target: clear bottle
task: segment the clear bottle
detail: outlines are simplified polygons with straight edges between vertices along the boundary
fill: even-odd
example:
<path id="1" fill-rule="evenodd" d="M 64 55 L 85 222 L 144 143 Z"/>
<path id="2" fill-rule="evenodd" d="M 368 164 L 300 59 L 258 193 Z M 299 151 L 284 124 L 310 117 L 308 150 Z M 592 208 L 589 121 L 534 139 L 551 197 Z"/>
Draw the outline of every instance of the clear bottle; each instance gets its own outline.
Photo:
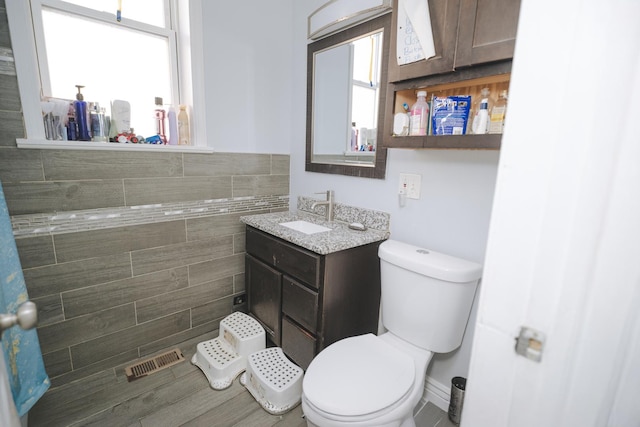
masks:
<path id="1" fill-rule="evenodd" d="M 487 129 L 489 120 L 488 111 L 488 98 L 483 98 L 480 103 L 480 106 L 478 111 L 474 118 L 472 125 L 472 130 L 474 134 L 483 134 L 487 133 Z"/>
<path id="2" fill-rule="evenodd" d="M 174 107 L 171 105 L 168 110 L 167 117 L 168 117 L 169 133 L 169 139 L 168 141 L 169 145 L 178 145 L 178 141 L 179 137 L 178 134 L 177 115 Z"/>
<path id="3" fill-rule="evenodd" d="M 188 116 L 185 105 L 180 105 L 180 110 L 177 118 L 178 124 L 179 145 L 191 145 L 190 140 L 189 121 Z"/>
<path id="4" fill-rule="evenodd" d="M 154 116 L 156 120 L 156 131 L 157 135 L 161 138 L 162 144 L 167 144 L 166 129 L 166 111 L 162 107 L 162 97 L 155 97 L 155 103 L 156 107 L 154 111 Z"/>
<path id="5" fill-rule="evenodd" d="M 427 91 L 417 91 L 417 102 L 411 107 L 410 114 L 409 135 L 414 136 L 427 135 L 427 130 L 429 111 L 429 107 L 426 99 Z"/>
<path id="6" fill-rule="evenodd" d="M 107 137 L 105 125 L 105 114 L 104 109 L 100 109 L 99 103 L 96 102 L 91 104 L 90 117 L 90 122 L 92 138 L 92 141 L 101 142 L 107 142 Z"/>
<path id="7" fill-rule="evenodd" d="M 500 94 L 499 98 L 491 109 L 491 112 L 489 122 L 488 133 L 495 134 L 499 134 L 503 133 L 504 123 L 506 115 L 507 103 L 508 98 L 508 94 L 507 90 L 503 90 Z"/>
<path id="8" fill-rule="evenodd" d="M 351 144 L 351 151 L 358 151 L 358 130 L 356 126 L 356 122 L 352 122 L 351 137 L 350 146 Z"/>

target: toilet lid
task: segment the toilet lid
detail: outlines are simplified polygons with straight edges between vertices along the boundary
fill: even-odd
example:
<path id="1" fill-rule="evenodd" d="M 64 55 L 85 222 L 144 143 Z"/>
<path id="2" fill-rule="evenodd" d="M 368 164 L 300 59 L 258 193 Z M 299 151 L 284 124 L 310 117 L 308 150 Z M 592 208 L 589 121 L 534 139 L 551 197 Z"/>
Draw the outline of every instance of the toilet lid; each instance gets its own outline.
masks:
<path id="1" fill-rule="evenodd" d="M 310 403 L 326 413 L 344 416 L 364 415 L 382 410 L 394 404 L 401 399 L 411 390 L 414 381 L 415 369 L 412 357 L 396 349 L 372 334 L 368 334 L 341 340 L 331 345 L 319 353 L 313 360 L 306 372 L 303 382 L 303 392 Z"/>

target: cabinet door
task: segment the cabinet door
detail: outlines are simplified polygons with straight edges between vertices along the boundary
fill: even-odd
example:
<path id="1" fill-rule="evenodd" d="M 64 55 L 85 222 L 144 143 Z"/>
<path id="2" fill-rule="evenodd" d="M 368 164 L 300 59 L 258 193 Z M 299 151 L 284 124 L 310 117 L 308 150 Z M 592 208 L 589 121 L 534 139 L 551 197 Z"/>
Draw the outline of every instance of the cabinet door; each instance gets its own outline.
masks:
<path id="1" fill-rule="evenodd" d="M 446 72 L 453 71 L 458 25 L 459 0 L 429 0 L 429 10 L 436 54 L 435 57 L 404 65 L 398 65 L 397 58 L 397 38 L 402 35 L 397 35 L 398 5 L 398 0 L 394 0 L 393 15 L 391 30 L 389 67 L 388 68 L 389 82 L 394 82 Z"/>
<path id="2" fill-rule="evenodd" d="M 520 5 L 520 0 L 461 0 L 457 48 L 455 59 L 455 67 L 466 66 L 513 58 Z"/>
<path id="3" fill-rule="evenodd" d="M 282 292 L 281 288 L 282 278 L 282 274 L 248 254 L 245 257 L 245 276 L 248 306 L 249 312 L 260 322 L 271 339 L 276 346 L 281 346 L 281 308 Z"/>

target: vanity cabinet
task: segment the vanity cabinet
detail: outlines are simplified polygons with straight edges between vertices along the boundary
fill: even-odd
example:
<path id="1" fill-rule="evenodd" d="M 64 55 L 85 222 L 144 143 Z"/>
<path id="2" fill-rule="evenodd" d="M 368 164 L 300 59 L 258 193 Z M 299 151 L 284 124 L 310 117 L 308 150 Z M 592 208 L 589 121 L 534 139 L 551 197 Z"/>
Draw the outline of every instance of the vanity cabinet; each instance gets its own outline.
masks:
<path id="1" fill-rule="evenodd" d="M 245 276 L 249 314 L 258 320 L 266 330 L 269 339 L 274 345 L 282 347 L 284 353 L 305 370 L 315 355 L 327 346 L 343 338 L 366 333 L 377 333 L 380 297 L 380 270 L 377 252 L 380 241 L 324 255 L 323 256 L 247 225 L 246 236 L 246 262 Z"/>

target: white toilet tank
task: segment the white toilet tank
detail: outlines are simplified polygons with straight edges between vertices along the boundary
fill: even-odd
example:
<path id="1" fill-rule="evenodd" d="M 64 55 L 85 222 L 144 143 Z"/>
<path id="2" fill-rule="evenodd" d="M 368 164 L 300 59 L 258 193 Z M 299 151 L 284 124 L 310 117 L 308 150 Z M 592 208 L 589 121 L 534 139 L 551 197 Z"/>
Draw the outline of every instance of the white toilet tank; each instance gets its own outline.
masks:
<path id="1" fill-rule="evenodd" d="M 421 348 L 438 353 L 450 352 L 460 346 L 471 309 L 477 285 L 483 269 L 479 264 L 393 240 L 387 240 L 380 245 L 379 250 L 381 273 L 381 297 L 382 321 L 385 328 L 397 336 Z"/>

